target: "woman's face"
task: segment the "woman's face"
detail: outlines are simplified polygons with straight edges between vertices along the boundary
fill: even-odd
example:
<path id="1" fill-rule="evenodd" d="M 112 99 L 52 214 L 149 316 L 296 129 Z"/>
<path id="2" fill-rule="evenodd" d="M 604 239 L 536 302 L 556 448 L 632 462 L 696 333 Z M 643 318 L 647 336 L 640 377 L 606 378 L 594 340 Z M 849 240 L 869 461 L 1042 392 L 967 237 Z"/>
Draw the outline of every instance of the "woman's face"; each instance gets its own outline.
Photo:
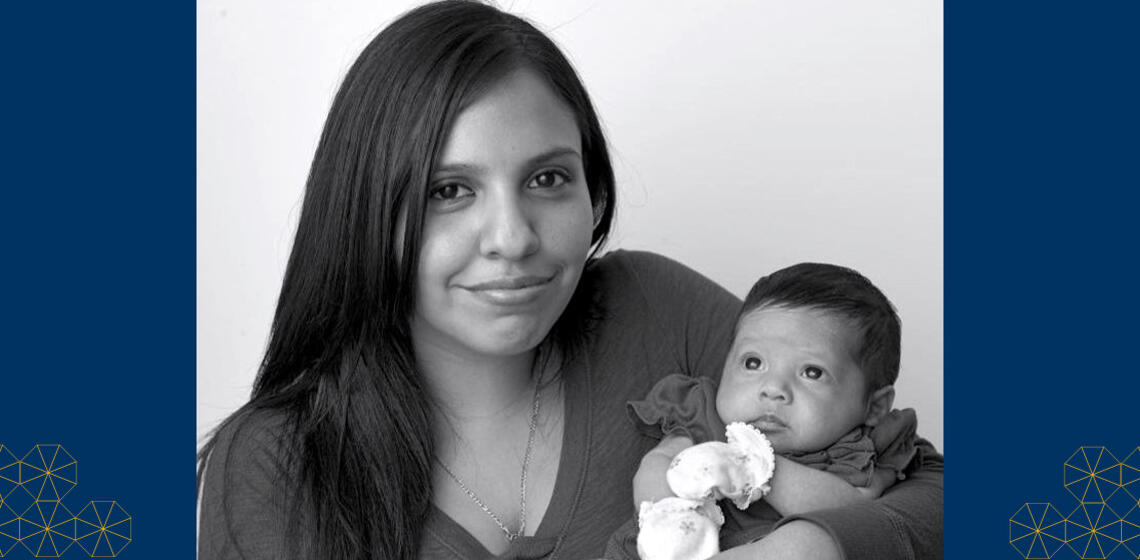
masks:
<path id="1" fill-rule="evenodd" d="M 457 358 L 518 355 L 534 349 L 545 337 L 566 306 L 576 286 L 590 248 L 593 212 L 584 174 L 580 136 L 573 112 L 535 72 L 519 70 L 497 83 L 459 114 L 448 134 L 430 181 L 417 279 L 413 337 L 418 352 L 442 352 Z"/>

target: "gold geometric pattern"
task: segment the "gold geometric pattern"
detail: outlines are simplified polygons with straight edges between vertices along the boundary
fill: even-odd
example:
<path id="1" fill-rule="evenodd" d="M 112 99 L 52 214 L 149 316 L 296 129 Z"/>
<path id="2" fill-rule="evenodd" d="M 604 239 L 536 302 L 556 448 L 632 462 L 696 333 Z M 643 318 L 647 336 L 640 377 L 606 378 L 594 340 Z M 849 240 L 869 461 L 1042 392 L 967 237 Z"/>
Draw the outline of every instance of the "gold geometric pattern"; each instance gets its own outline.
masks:
<path id="1" fill-rule="evenodd" d="M 21 484 L 38 500 L 59 501 L 76 485 L 77 473 L 77 461 L 59 445 L 37 445 L 21 459 Z"/>
<path id="2" fill-rule="evenodd" d="M 59 444 L 39 444 L 19 459 L 0 443 L 0 557 L 9 556 L 18 544 L 35 558 L 58 558 L 75 544 L 91 557 L 116 557 L 132 539 L 130 515 L 115 501 L 91 501 L 75 515 L 61 501 L 78 483 L 78 461 Z"/>
<path id="3" fill-rule="evenodd" d="M 131 518 L 115 501 L 93 501 L 87 507 L 74 517 L 76 524 L 76 534 L 74 541 L 92 557 L 115 557 L 131 541 Z"/>
<path id="4" fill-rule="evenodd" d="M 1025 559 L 1051 558 L 1064 546 L 1082 559 L 1105 559 L 1121 549 L 1127 557 L 1140 559 L 1140 447 L 1133 449 L 1123 461 L 1118 460 L 1104 447 L 1087 446 L 1079 448 L 1064 464 L 1064 486 L 1079 502 L 1077 508 L 1064 518 L 1050 503 L 1025 503 L 1010 519 L 1010 544 Z"/>
<path id="5" fill-rule="evenodd" d="M 1082 503 L 1104 503 L 1106 497 L 1120 488 L 1121 465 L 1104 447 L 1082 447 L 1069 458 L 1065 465 L 1065 487 Z"/>
<path id="6" fill-rule="evenodd" d="M 1010 543 L 1027 559 L 1050 559 L 1065 543 L 1064 531 L 1066 520 L 1057 510 L 1047 503 L 1027 503 L 1010 518 Z"/>

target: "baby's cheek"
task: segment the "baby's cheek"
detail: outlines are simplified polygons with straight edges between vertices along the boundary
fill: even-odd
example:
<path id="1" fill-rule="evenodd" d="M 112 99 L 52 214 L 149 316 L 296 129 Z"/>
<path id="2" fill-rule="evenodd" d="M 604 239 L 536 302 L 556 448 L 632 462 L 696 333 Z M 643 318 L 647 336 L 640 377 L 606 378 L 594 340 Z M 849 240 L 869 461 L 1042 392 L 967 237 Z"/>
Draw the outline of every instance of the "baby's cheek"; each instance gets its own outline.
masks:
<path id="1" fill-rule="evenodd" d="M 727 392 L 724 385 L 722 384 L 718 391 L 715 401 L 716 412 L 721 419 L 725 418 L 727 414 L 726 406 Z"/>
<path id="2" fill-rule="evenodd" d="M 716 407 L 718 415 L 726 424 L 736 421 L 742 421 L 746 422 L 750 420 L 747 416 L 748 402 L 742 397 L 743 393 L 739 388 L 730 386 L 726 387 L 722 387 L 718 393 L 716 403 Z"/>

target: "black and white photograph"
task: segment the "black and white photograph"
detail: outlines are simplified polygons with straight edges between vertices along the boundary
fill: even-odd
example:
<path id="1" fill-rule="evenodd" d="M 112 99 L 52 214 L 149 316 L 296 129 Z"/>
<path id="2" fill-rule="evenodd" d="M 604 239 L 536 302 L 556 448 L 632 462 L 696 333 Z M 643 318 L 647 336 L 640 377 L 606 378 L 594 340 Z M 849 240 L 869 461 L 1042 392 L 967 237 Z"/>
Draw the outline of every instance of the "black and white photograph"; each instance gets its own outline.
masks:
<path id="1" fill-rule="evenodd" d="M 943 2 L 548 1 L 197 1 L 197 554 L 203 560 L 303 558 L 826 559 L 941 559 L 943 551 Z"/>

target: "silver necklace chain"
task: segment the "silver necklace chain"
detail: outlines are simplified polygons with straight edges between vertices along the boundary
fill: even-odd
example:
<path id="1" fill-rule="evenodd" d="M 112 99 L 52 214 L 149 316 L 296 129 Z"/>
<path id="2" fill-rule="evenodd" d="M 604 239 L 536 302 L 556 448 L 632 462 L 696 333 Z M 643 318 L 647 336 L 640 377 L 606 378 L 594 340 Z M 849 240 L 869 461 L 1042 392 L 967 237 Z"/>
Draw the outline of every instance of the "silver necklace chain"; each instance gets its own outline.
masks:
<path id="1" fill-rule="evenodd" d="M 489 516 L 504 533 L 508 542 L 512 542 L 524 534 L 526 525 L 526 501 L 527 475 L 535 438 L 540 406 L 539 392 L 540 384 L 537 380 L 533 398 L 532 411 L 529 426 L 529 433 L 523 460 L 520 488 L 520 520 L 518 532 L 512 531 L 503 523 L 502 519 L 485 504 L 452 470 L 437 457 L 436 461 L 459 487 L 485 514 Z"/>

